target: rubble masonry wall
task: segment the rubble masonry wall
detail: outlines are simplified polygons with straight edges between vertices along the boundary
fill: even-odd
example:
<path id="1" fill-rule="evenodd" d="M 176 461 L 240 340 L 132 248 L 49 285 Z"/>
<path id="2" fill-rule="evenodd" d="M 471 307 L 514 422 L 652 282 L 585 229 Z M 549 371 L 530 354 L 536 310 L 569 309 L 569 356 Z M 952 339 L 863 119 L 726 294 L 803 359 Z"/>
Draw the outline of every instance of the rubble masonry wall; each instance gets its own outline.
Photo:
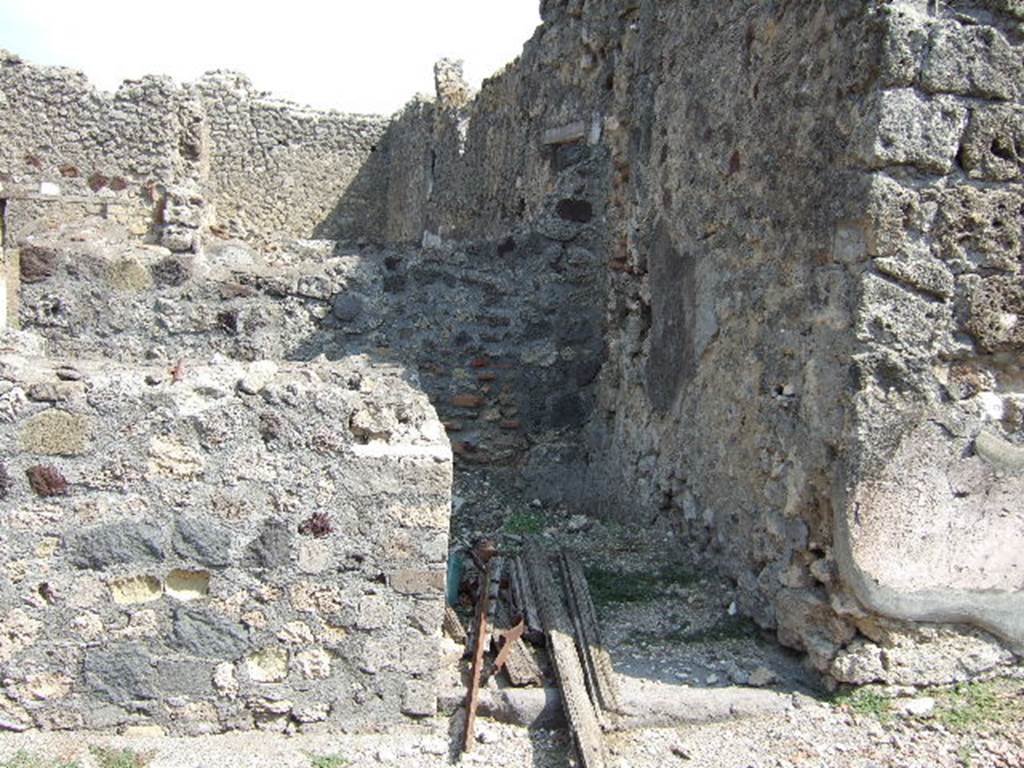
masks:
<path id="1" fill-rule="evenodd" d="M 715 554 L 738 583 L 741 609 L 837 680 L 938 683 L 986 670 L 1020 646 L 1021 559 L 1020 424 L 1020 10 L 1006 2 L 929 4 L 899 3 L 775 4 L 733 3 L 701 13 L 687 3 L 544 2 L 544 22 L 515 63 L 489 81 L 471 103 L 440 95 L 432 110 L 415 105 L 399 118 L 392 189 L 388 231 L 408 237 L 406 213 L 429 241 L 487 236 L 496 241 L 527 226 L 541 237 L 592 248 L 606 261 L 605 361 L 597 380 L 597 404 L 588 416 L 583 460 L 564 465 L 564 477 L 588 474 L 578 506 L 629 520 L 667 518 Z"/>
<path id="2" fill-rule="evenodd" d="M 427 398 L 404 383 L 400 371 L 354 359 L 341 363 L 291 364 L 225 362 L 181 368 L 32 357 L 6 349 L 0 358 L 2 562 L 0 566 L 1 668 L 0 711 L 7 727 L 59 729 L 158 725 L 171 733 L 204 733 L 256 727 L 277 729 L 367 727 L 434 714 L 451 490 L 451 451 Z"/>
<path id="3" fill-rule="evenodd" d="M 64 68 L 32 66 L 3 51 L 0 66 L 0 195 L 9 202 L 10 237 L 16 240 L 30 231 L 95 216 L 126 224 L 139 235 L 158 242 L 166 225 L 178 225 L 261 241 L 284 235 L 349 239 L 378 236 L 381 225 L 373 202 L 384 194 L 372 157 L 388 119 L 313 110 L 275 99 L 256 91 L 243 75 L 220 72 L 207 75 L 194 85 L 179 85 L 164 76 L 124 82 L 113 95 L 95 89 L 82 74 Z M 178 197 L 203 210 L 199 213 L 175 211 Z M 198 246 L 189 238 L 178 237 L 176 250 L 193 250 Z"/>

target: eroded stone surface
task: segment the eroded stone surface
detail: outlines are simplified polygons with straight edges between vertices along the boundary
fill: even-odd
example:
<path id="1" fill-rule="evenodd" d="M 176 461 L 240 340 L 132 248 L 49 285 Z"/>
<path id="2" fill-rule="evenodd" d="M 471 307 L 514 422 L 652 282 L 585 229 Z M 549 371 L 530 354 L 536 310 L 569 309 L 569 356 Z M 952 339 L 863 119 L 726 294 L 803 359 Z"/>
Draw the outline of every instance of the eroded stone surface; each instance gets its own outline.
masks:
<path id="1" fill-rule="evenodd" d="M 901 679 L 949 678 L 946 649 L 984 626 L 1010 647 L 1021 642 L 1019 456 L 1024 440 L 1021 355 L 1020 14 L 1007 2 L 728 3 L 707 15 L 682 2 L 555 2 L 542 4 L 543 25 L 516 61 L 471 98 L 454 65 L 438 66 L 436 101 L 415 100 L 389 122 L 307 113 L 257 97 L 243 77 L 220 72 L 187 89 L 151 78 L 124 87 L 126 125 L 167 117 L 143 150 L 119 136 L 123 161 L 99 169 L 90 127 L 107 119 L 109 99 L 47 127 L 78 123 L 87 139 L 44 158 L 34 124 L 15 114 L 0 150 L 13 242 L 23 251 L 21 322 L 40 329 L 62 353 L 153 361 L 141 378 L 116 382 L 87 366 L 79 379 L 37 380 L 13 362 L 0 413 L 16 426 L 46 410 L 115 413 L 126 400 L 155 406 L 122 418 L 133 426 L 102 456 L 54 452 L 51 483 L 12 459 L 9 490 L 15 546 L 4 572 L 28 589 L 34 522 L 69 508 L 68 532 L 51 558 L 120 579 L 158 571 L 216 569 L 208 596 L 180 606 L 167 594 L 117 633 L 152 632 L 156 623 L 186 657 L 212 646 L 244 671 L 243 659 L 279 640 L 300 679 L 322 668 L 306 652 L 331 649 L 330 679 L 360 679 L 351 700 L 418 715 L 429 711 L 429 651 L 399 653 L 390 626 L 431 626 L 411 601 L 436 599 L 449 515 L 448 433 L 460 472 L 459 530 L 496 529 L 533 495 L 615 520 L 669 523 L 717 559 L 737 583 L 735 607 L 839 679 L 879 676 L 890 651 Z M 220 686 L 237 706 L 225 719 L 276 727 L 337 716 L 295 690 L 256 692 L 218 666 Z M 343 373 L 252 361 L 318 357 L 394 360 L 434 398 L 444 429 L 356 365 Z M 91 92 L 82 81 L 8 59 L 1 83 L 16 95 L 53 76 L 52 90 L 71 100 Z M 908 656 L 876 626 L 884 615 L 904 629 L 939 621 L 950 646 L 916 639 L 926 656 Z M 80 610 L 103 611 L 97 588 L 71 585 Z M 354 234 L 389 240 L 381 250 L 337 242 Z M 202 720 L 212 705 L 197 699 L 174 710 Z M 101 637 L 110 623 L 84 613 L 78 625 Z M 116 724 L 121 715 L 105 708 L 88 722 Z M 204 365 L 213 353 L 251 363 Z M 95 299 L 96 284 L 116 294 L 117 302 Z M 108 662 L 91 665 L 100 686 Z M 139 531 L 156 518 L 160 536 Z M 202 663 L 180 678 L 199 681 Z"/>
<path id="2" fill-rule="evenodd" d="M 168 373 L 158 384 L 149 383 L 167 369 L 79 359 L 75 365 L 90 394 L 66 405 L 91 424 L 92 439 L 106 449 L 54 457 L 55 467 L 74 483 L 66 495 L 38 495 L 23 472 L 35 458 L 20 451 L 22 422 L 37 418 L 31 407 L 0 429 L 0 448 L 6 466 L 24 480 L 12 483 L 3 502 L 8 523 L 2 566 L 8 588 L 0 599 L 5 617 L 0 647 L 11 691 L 23 700 L 62 700 L 79 727 L 108 728 L 137 723 L 140 707 L 152 724 L 174 733 L 217 730 L 302 711 L 303 722 L 378 723 L 403 718 L 406 679 L 413 673 L 424 679 L 418 709 L 425 709 L 439 658 L 432 640 L 439 630 L 452 476 L 451 453 L 428 400 L 404 381 L 398 369 L 370 365 L 367 361 L 286 363 L 263 367 L 258 397 L 234 385 L 253 370 L 246 362 L 189 363 L 180 381 Z M 62 364 L 3 352 L 0 364 L 25 390 L 57 379 Z M 391 426 L 368 446 L 348 428 L 350 413 L 374 412 Z M 265 415 L 278 413 L 292 425 L 286 443 L 263 440 Z M 363 624 L 369 626 L 381 659 L 410 659 L 402 664 L 382 663 L 366 674 Z M 405 519 L 405 535 L 396 537 L 397 516 L 404 506 L 437 509 L 437 515 Z M 352 699 L 354 678 L 380 692 L 362 706 Z M 313 513 L 331 521 L 316 537 L 299 532 Z M 33 724 L 54 728 L 50 712 L 32 709 Z M 422 606 L 437 603 L 429 626 Z M 381 574 L 403 574 L 392 587 Z M 264 695 L 272 683 L 281 696 Z"/>

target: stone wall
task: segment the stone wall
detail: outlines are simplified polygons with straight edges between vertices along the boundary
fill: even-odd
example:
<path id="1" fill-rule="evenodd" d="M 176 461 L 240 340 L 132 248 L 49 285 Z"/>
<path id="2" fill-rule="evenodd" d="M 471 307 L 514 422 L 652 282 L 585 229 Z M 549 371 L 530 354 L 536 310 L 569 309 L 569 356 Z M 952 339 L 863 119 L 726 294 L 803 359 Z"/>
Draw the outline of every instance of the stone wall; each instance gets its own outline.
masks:
<path id="1" fill-rule="evenodd" d="M 611 514 L 623 514 L 638 504 L 648 518 L 667 517 L 718 558 L 737 582 L 739 610 L 775 631 L 783 643 L 806 651 L 818 669 L 827 669 L 834 653 L 854 637 L 853 625 L 834 614 L 829 598 L 842 585 L 832 579 L 833 492 L 849 400 L 850 326 L 857 276 L 843 261 L 836 223 L 859 218 L 865 204 L 865 179 L 850 163 L 848 144 L 857 106 L 870 93 L 881 24 L 873 4 L 736 4 L 698 15 L 683 3 L 638 3 L 625 32 L 613 85 L 617 126 L 609 138 L 615 171 L 610 193 L 613 258 L 619 265 L 610 296 L 610 355 L 602 375 L 601 405 L 592 422 L 594 486 L 598 502 Z"/>
<path id="2" fill-rule="evenodd" d="M 230 728 L 370 727 L 434 713 L 452 472 L 450 448 L 427 400 L 404 382 L 397 371 L 356 359 L 334 364 L 227 363 L 168 367 L 38 358 L 8 350 L 0 362 L 3 417 L 0 440 L 4 548 L 0 564 L 2 711 L 6 727 L 109 728 L 125 725 L 158 725 L 173 733 L 210 732 Z M 35 344 L 23 335 L 15 345 L 24 352 Z"/>
<path id="3" fill-rule="evenodd" d="M 15 242 L 34 229 L 46 229 L 51 223 L 104 215 L 109 207 L 141 233 L 148 232 L 154 223 L 161 188 L 188 174 L 187 162 L 181 154 L 184 127 L 178 118 L 187 98 L 168 78 L 151 77 L 125 82 L 115 95 L 98 93 L 81 74 L 65 69 L 31 66 L 3 50 L 0 61 L 0 196 L 8 200 L 8 241 Z"/>
<path id="4" fill-rule="evenodd" d="M 355 354 L 396 361 L 430 393 L 451 435 L 462 480 L 507 481 L 522 499 L 546 496 L 621 520 L 666 521 L 718 559 L 738 584 L 738 607 L 836 680 L 913 683 L 959 679 L 1007 660 L 1021 645 L 1021 401 L 1021 10 L 1007 0 L 791 3 L 544 0 L 541 25 L 519 58 L 472 96 L 452 61 L 437 65 L 435 101 L 416 100 L 389 122 L 308 112 L 269 101 L 236 75 L 216 74 L 183 91 L 176 124 L 200 142 L 163 206 L 165 245 L 187 245 L 194 232 L 210 229 L 206 255 L 182 258 L 158 249 L 77 248 L 30 231 L 22 238 L 23 322 L 42 329 L 61 350 L 78 335 L 110 357 L 342 357 Z M 386 248 L 336 247 L 350 237 L 385 238 Z M 24 218 L 53 227 L 40 206 Z M 109 310 L 100 285 L 123 302 Z"/>
<path id="5" fill-rule="evenodd" d="M 588 4 L 551 2 L 543 7 L 545 22 L 514 64 L 496 76 L 470 104 L 439 98 L 433 109 L 404 114 L 399 157 L 413 162 L 389 168 L 403 192 L 402 206 L 389 212 L 389 224 L 412 210 L 428 243 L 489 235 L 497 244 L 511 231 L 528 227 L 539 240 L 598 253 L 606 292 L 575 307 L 582 313 L 603 305 L 607 335 L 595 409 L 589 408 L 585 459 L 561 466 L 562 480 L 574 484 L 579 508 L 631 520 L 667 517 L 718 554 L 740 584 L 744 610 L 771 628 L 779 625 L 773 600 L 784 590 L 812 604 L 834 637 L 821 641 L 820 667 L 853 635 L 851 626 L 835 618 L 824 589 L 805 577 L 811 564 L 824 578 L 830 569 L 832 464 L 845 413 L 826 402 L 845 389 L 843 369 L 851 350 L 846 332 L 855 278 L 830 260 L 835 221 L 856 217 L 867 199 L 858 173 L 843 171 L 845 140 L 840 131 L 869 85 L 872 48 L 880 38 L 865 10 L 832 13 L 733 6 L 731 13 L 700 13 L 676 3 Z M 797 394 L 797 377 L 810 368 L 815 390 Z M 419 204 L 410 204 L 409 186 L 422 178 Z M 808 647 L 795 632 L 789 642 Z M 820 78 L 822 61 L 833 76 Z"/>
<path id="6" fill-rule="evenodd" d="M 379 236 L 385 183 L 375 152 L 388 121 L 382 117 L 346 115 L 301 107 L 257 92 L 243 75 L 221 72 L 209 74 L 193 85 L 178 86 L 170 78 L 150 77 L 124 83 L 113 96 L 97 90 L 79 73 L 61 68 L 32 66 L 3 51 L 0 62 L 0 197 L 8 200 L 12 242 L 57 224 L 103 217 L 130 225 L 135 234 L 163 242 L 178 251 L 195 251 L 203 232 L 243 237 L 259 242 L 281 237 L 327 237 L 351 240 Z"/>
<path id="7" fill-rule="evenodd" d="M 955 2 L 932 14 L 922 4 L 898 3 L 887 17 L 879 85 L 858 115 L 868 133 L 857 146 L 857 163 L 871 172 L 864 220 L 840 230 L 848 257 L 861 267 L 853 321 L 855 397 L 850 411 L 847 468 L 837 492 L 836 547 L 842 579 L 868 609 L 900 619 L 935 622 L 969 621 L 999 636 L 1020 651 L 1024 646 L 1024 509 L 1020 501 L 1024 488 L 1024 336 L 1019 329 L 1024 310 L 1024 185 L 1021 181 L 1024 68 L 1023 9 L 1013 3 Z M 879 651 L 859 644 L 837 664 L 836 675 L 857 681 L 890 675 Z M 870 619 L 855 618 L 859 630 L 871 639 L 884 635 Z"/>
<path id="8" fill-rule="evenodd" d="M 383 225 L 380 219 L 383 178 L 376 152 L 389 119 L 375 116 L 357 116 L 305 108 L 258 93 L 244 76 L 236 73 L 212 73 L 200 79 L 194 88 L 202 101 L 208 125 L 210 145 L 209 175 L 202 187 L 203 196 L 215 209 L 215 228 L 224 234 L 253 241 L 282 236 L 344 239 L 377 238 Z"/>
<path id="9" fill-rule="evenodd" d="M 1006 3 L 729 4 L 704 11 L 682 2 L 581 3 L 543 2 L 544 22 L 517 61 L 489 81 L 472 102 L 439 90 L 435 105 L 409 109 L 392 128 L 388 234 L 437 244 L 490 237 L 495 243 L 516 230 L 598 254 L 605 264 L 606 354 L 586 432 L 584 459 L 562 467 L 563 479 L 585 470 L 578 506 L 628 520 L 666 518 L 717 556 L 739 586 L 739 607 L 838 680 L 952 680 L 1010 658 L 1000 645 L 1019 646 L 1021 517 L 1015 512 L 1020 460 L 1018 298 L 1020 279 L 1019 122 L 1020 12 Z M 964 481 L 952 488 L 942 480 L 947 470 Z"/>
<path id="10" fill-rule="evenodd" d="M 262 250 L 237 241 L 209 243 L 202 255 L 175 254 L 160 246 L 139 244 L 124 230 L 105 221 L 86 226 L 68 226 L 30 237 L 21 247 L 21 325 L 46 337 L 54 354 L 100 356 L 123 361 L 203 362 L 218 354 L 237 360 L 340 358 L 355 355 L 402 365 L 433 402 L 449 432 L 459 466 L 513 486 L 532 462 L 538 469 L 521 494 L 559 500 L 576 494 L 572 478 L 556 477 L 551 458 L 580 462 L 577 435 L 592 407 L 603 348 L 600 308 L 590 304 L 601 292 L 602 263 L 592 251 L 535 236 L 498 243 L 487 241 L 437 249 L 404 246 L 353 248 L 329 240 L 277 242 Z M 463 471 L 456 482 L 459 492 L 469 480 Z"/>

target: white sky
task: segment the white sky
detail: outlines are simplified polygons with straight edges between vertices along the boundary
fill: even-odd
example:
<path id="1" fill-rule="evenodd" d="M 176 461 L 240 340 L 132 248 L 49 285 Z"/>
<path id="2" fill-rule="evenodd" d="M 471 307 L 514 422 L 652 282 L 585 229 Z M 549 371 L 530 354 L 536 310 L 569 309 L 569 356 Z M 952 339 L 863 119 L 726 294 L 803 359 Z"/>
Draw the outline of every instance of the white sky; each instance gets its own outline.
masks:
<path id="1" fill-rule="evenodd" d="M 113 91 L 121 80 L 148 74 L 167 74 L 179 81 L 191 81 L 212 68 L 244 71 L 258 89 L 305 104 L 351 112 L 393 113 L 416 92 L 433 93 L 432 64 L 441 57 L 465 59 L 467 77 L 474 86 L 517 56 L 539 22 L 538 0 L 289 0 L 274 2 L 223 0 L 0 0 L 0 45 L 33 63 L 69 66 L 84 71 L 98 87 Z"/>

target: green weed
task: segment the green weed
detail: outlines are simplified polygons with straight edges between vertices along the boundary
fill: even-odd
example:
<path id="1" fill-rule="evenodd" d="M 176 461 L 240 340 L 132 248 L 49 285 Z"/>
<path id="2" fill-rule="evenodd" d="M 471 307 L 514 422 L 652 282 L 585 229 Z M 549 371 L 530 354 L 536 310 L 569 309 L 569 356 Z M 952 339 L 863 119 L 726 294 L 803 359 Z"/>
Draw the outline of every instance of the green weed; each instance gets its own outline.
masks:
<path id="1" fill-rule="evenodd" d="M 984 729 L 1003 724 L 1024 722 L 1024 708 L 1018 684 L 1007 681 L 993 681 L 966 683 L 944 690 L 934 692 L 937 701 L 936 714 L 938 721 L 951 731 L 963 732 Z"/>
<path id="2" fill-rule="evenodd" d="M 614 571 L 600 568 L 587 568 L 585 574 L 592 597 L 596 605 L 643 602 L 666 594 L 671 587 L 692 585 L 697 579 L 696 575 L 680 566 L 669 566 L 655 573 Z"/>
<path id="3" fill-rule="evenodd" d="M 854 713 L 864 716 L 871 716 L 884 723 L 889 721 L 893 716 L 891 700 L 874 689 L 868 688 L 859 688 L 854 690 L 839 693 L 833 699 L 833 703 L 840 706 L 844 706 Z"/>
<path id="4" fill-rule="evenodd" d="M 7 760 L 0 763 L 0 768 L 79 768 L 78 762 L 69 762 L 58 759 L 43 758 L 24 751 L 19 751 Z"/>
<path id="5" fill-rule="evenodd" d="M 129 748 L 117 749 L 97 746 L 93 746 L 89 749 L 100 768 L 145 768 L 153 757 L 153 753 L 141 753 Z"/>
<path id="6" fill-rule="evenodd" d="M 350 765 L 350 760 L 338 754 L 321 755 L 313 754 L 309 754 L 311 768 L 344 768 Z"/>
<path id="7" fill-rule="evenodd" d="M 529 511 L 514 512 L 505 522 L 504 527 L 505 533 L 516 535 L 533 535 L 540 534 L 546 526 L 546 519 L 542 514 Z"/>

